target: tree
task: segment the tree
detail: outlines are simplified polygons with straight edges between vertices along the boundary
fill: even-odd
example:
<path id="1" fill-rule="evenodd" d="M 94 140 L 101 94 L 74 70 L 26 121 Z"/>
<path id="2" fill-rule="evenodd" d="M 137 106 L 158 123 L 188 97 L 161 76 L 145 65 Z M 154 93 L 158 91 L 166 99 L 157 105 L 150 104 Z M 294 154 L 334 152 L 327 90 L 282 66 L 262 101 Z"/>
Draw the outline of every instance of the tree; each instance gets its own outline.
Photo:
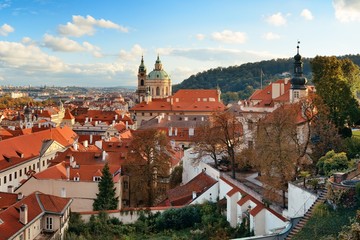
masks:
<path id="1" fill-rule="evenodd" d="M 115 187 L 114 186 L 113 177 L 109 169 L 108 163 L 105 163 L 105 164 L 102 170 L 102 175 L 101 179 L 98 184 L 98 186 L 99 192 L 96 194 L 97 198 L 95 200 L 93 204 L 93 208 L 95 211 L 104 210 L 113 210 L 117 209 L 118 205 L 118 197 L 116 197 Z"/>
<path id="2" fill-rule="evenodd" d="M 334 150 L 331 150 L 324 156 L 320 158 L 316 166 L 319 170 L 319 173 L 327 175 L 331 174 L 332 171 L 337 170 L 343 170 L 347 169 L 352 166 L 353 163 L 350 161 L 348 159 L 345 152 L 337 153 L 336 154 Z"/>
<path id="3" fill-rule="evenodd" d="M 316 115 L 313 119 L 311 126 L 311 149 L 312 147 L 311 157 L 315 166 L 316 166 L 317 161 L 329 151 L 334 150 L 338 152 L 342 151 L 343 147 L 343 140 L 340 135 L 338 130 L 334 123 L 332 122 L 329 116 L 329 110 L 328 106 L 324 104 L 322 99 L 320 97 L 316 97 L 314 100 L 316 107 L 317 111 Z"/>
<path id="4" fill-rule="evenodd" d="M 129 150 L 127 165 L 127 170 L 129 171 L 130 179 L 130 186 L 133 191 L 133 195 L 130 191 L 131 195 L 136 198 L 137 204 L 140 204 L 146 202 L 147 206 L 153 206 L 156 192 L 157 192 L 158 178 L 169 178 L 170 173 L 172 150 L 169 141 L 166 136 L 165 132 L 159 131 L 155 129 L 147 129 L 145 130 L 141 130 L 134 132 L 132 141 Z"/>
<path id="5" fill-rule="evenodd" d="M 228 156 L 231 164 L 232 169 L 232 173 L 231 177 L 235 179 L 236 155 L 243 140 L 243 129 L 241 123 L 232 112 L 226 111 L 228 112 L 218 112 L 214 113 L 211 117 L 212 128 L 216 129 L 215 132 L 217 132 L 217 141 L 223 146 L 224 150 Z"/>
<path id="6" fill-rule="evenodd" d="M 311 62 L 313 74 L 313 81 L 315 85 L 317 94 L 322 98 L 324 103 L 329 108 L 329 117 L 331 121 L 339 130 L 345 127 L 351 126 L 360 119 L 360 114 L 359 105 L 355 97 L 355 93 L 359 89 L 360 79 L 360 71 L 358 66 L 357 66 L 348 59 L 338 59 L 335 57 L 328 57 L 316 56 Z"/>
<path id="7" fill-rule="evenodd" d="M 263 119 L 258 122 L 258 128 L 256 138 L 256 145 L 255 145 L 258 161 L 255 163 L 261 172 L 261 180 L 266 184 L 265 196 L 271 200 L 277 200 L 278 196 L 277 192 L 282 190 L 283 204 L 285 208 L 285 193 L 287 189 L 287 183 L 294 178 L 299 168 L 301 156 L 302 158 L 306 151 L 308 138 L 301 140 L 299 135 L 298 126 L 303 126 L 304 123 L 299 124 L 298 117 L 302 109 L 300 104 L 284 105 L 281 106 Z M 305 129 L 300 132 L 307 131 L 309 129 Z"/>
<path id="8" fill-rule="evenodd" d="M 207 155 L 211 157 L 214 161 L 215 168 L 219 167 L 218 166 L 219 159 L 218 158 L 219 155 L 224 152 L 224 147 L 221 143 L 219 136 L 221 133 L 219 128 L 212 126 L 211 122 L 209 121 L 205 121 L 200 126 L 196 128 L 195 132 L 196 132 L 194 151 L 198 153 L 198 155 L 195 161 L 198 161 L 203 157 Z"/>

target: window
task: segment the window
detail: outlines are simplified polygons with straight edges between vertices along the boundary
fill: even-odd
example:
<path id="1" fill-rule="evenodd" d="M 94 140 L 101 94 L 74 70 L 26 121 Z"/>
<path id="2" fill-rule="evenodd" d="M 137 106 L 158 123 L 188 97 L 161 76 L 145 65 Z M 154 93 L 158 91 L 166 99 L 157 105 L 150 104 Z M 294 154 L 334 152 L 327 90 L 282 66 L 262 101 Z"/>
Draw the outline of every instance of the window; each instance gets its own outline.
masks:
<path id="1" fill-rule="evenodd" d="M 9 174 L 9 181 L 12 181 L 12 174 Z"/>
<path id="2" fill-rule="evenodd" d="M 254 127 L 253 122 L 252 120 L 248 120 L 248 130 L 251 130 L 249 131 L 253 130 L 253 125 Z"/>
<path id="3" fill-rule="evenodd" d="M 150 116 L 154 115 L 152 114 L 154 113 L 150 113 Z"/>
<path id="4" fill-rule="evenodd" d="M 53 228 L 53 218 L 51 217 L 47 217 L 46 220 L 46 229 L 48 230 L 52 230 Z"/>
<path id="5" fill-rule="evenodd" d="M 17 172 L 15 172 L 14 175 L 14 179 L 17 179 Z"/>
<path id="6" fill-rule="evenodd" d="M 44 168 L 45 165 L 45 161 L 42 161 L 42 165 Z"/>
<path id="7" fill-rule="evenodd" d="M 35 164 L 34 162 L 33 167 L 32 169 L 35 170 Z"/>
<path id="8" fill-rule="evenodd" d="M 22 234 L 20 235 L 19 236 L 19 240 L 24 240 L 24 235 Z"/>
<path id="9" fill-rule="evenodd" d="M 4 178 L 4 184 L 6 184 L 7 180 L 5 175 Z"/>
<path id="10" fill-rule="evenodd" d="M 141 81 L 140 85 L 143 86 L 144 86 L 144 80 L 142 78 Z"/>
<path id="11" fill-rule="evenodd" d="M 100 176 L 94 176 L 93 179 L 93 181 L 98 182 L 102 179 L 101 178 Z"/>
<path id="12" fill-rule="evenodd" d="M 0 179 L 0 187 L 1 185 L 1 177 Z"/>
<path id="13" fill-rule="evenodd" d="M 30 239 L 30 228 L 28 228 L 28 239 Z"/>
<path id="14" fill-rule="evenodd" d="M 160 96 L 160 88 L 158 86 L 156 89 L 156 96 Z"/>
<path id="15" fill-rule="evenodd" d="M 144 112 L 140 113 L 143 115 L 141 116 L 144 116 Z"/>
<path id="16" fill-rule="evenodd" d="M 22 175 L 22 169 L 20 169 L 19 172 L 19 177 L 23 176 Z"/>
<path id="17" fill-rule="evenodd" d="M 26 174 L 27 170 L 26 166 L 24 169 L 24 174 Z"/>
<path id="18" fill-rule="evenodd" d="M 39 169 L 40 165 L 38 161 L 37 164 L 37 169 Z"/>
<path id="19" fill-rule="evenodd" d="M 128 182 L 126 181 L 124 181 L 124 190 L 127 190 L 128 188 Z"/>
<path id="20" fill-rule="evenodd" d="M 300 96 L 299 95 L 299 91 L 294 91 L 294 99 L 298 99 Z"/>

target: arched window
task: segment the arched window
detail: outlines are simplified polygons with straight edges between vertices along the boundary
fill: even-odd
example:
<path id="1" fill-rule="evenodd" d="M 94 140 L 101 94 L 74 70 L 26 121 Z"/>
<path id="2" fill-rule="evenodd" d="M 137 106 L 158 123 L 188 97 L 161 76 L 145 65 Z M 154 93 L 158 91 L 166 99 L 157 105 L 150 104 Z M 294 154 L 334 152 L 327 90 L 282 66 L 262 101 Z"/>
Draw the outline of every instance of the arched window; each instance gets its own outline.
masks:
<path id="1" fill-rule="evenodd" d="M 144 86 L 144 80 L 142 78 L 140 84 L 142 86 Z"/>
<path id="2" fill-rule="evenodd" d="M 156 96 L 160 96 L 160 88 L 158 86 L 156 89 Z"/>

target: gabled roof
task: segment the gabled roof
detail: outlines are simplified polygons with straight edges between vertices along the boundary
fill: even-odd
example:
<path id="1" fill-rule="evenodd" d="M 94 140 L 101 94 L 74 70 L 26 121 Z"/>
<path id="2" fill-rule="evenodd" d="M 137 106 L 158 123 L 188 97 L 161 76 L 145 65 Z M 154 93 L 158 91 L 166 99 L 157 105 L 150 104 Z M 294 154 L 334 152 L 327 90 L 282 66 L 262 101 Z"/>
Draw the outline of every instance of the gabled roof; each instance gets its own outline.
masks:
<path id="1" fill-rule="evenodd" d="M 15 193 L 0 192 L 0 211 L 8 207 L 13 204 L 17 201 L 17 194 Z"/>
<path id="2" fill-rule="evenodd" d="M 17 202 L 1 212 L 0 213 L 0 217 L 1 221 L 0 226 L 0 239 L 8 239 L 12 237 L 25 226 L 20 221 L 20 215 L 19 211 L 21 205 L 26 204 L 28 211 L 28 224 L 32 221 L 41 217 L 45 213 L 62 214 L 65 210 L 71 203 L 73 199 L 57 197 L 52 195 L 44 194 L 39 192 L 35 192 Z"/>
<path id="3" fill-rule="evenodd" d="M 203 193 L 216 183 L 217 183 L 217 181 L 209 176 L 204 172 L 202 172 L 186 184 L 182 186 L 179 186 L 173 189 L 170 189 L 167 193 L 169 201 L 172 206 L 178 206 L 185 205 L 191 202 L 193 197 L 193 192 L 196 192 L 197 196 L 201 195 Z"/>
<path id="4" fill-rule="evenodd" d="M 76 177 L 80 177 L 80 181 L 93 181 L 93 177 L 98 176 L 102 177 L 102 170 L 104 166 L 105 162 L 101 164 L 91 165 L 80 165 L 75 168 L 70 167 L 70 174 L 69 179 L 72 180 Z M 69 165 L 69 164 L 65 162 L 60 163 L 55 165 L 41 172 L 35 174 L 33 177 L 37 179 L 46 179 L 63 180 L 67 180 L 67 176 L 66 169 Z M 109 165 L 109 169 L 111 174 L 116 175 L 120 169 L 120 165 Z"/>
<path id="5" fill-rule="evenodd" d="M 75 118 L 71 113 L 69 109 L 66 109 L 64 115 L 63 119 L 68 120 L 75 119 Z"/>
<path id="6" fill-rule="evenodd" d="M 3 170 L 27 160 L 39 156 L 40 150 L 42 149 L 44 141 L 49 140 L 54 140 L 63 147 L 67 147 L 71 146 L 77 137 L 76 133 L 75 133 L 69 128 L 67 127 L 57 128 L 48 129 L 34 133 L 19 136 L 0 141 L 0 171 Z"/>

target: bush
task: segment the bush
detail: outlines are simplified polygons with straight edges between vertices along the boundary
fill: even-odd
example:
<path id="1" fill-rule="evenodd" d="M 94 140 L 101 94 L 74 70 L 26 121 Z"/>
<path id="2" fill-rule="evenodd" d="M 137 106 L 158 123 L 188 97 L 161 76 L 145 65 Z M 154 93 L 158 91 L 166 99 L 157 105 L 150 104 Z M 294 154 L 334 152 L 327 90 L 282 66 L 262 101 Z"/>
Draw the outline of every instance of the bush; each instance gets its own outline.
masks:
<path id="1" fill-rule="evenodd" d="M 332 150 L 328 152 L 327 151 L 326 155 L 320 158 L 316 166 L 317 166 L 319 173 L 325 175 L 329 176 L 330 173 L 334 171 L 341 170 L 345 170 L 352 166 L 352 162 L 348 160 L 348 159 L 345 152 L 337 153 L 334 152 L 334 150 Z"/>

